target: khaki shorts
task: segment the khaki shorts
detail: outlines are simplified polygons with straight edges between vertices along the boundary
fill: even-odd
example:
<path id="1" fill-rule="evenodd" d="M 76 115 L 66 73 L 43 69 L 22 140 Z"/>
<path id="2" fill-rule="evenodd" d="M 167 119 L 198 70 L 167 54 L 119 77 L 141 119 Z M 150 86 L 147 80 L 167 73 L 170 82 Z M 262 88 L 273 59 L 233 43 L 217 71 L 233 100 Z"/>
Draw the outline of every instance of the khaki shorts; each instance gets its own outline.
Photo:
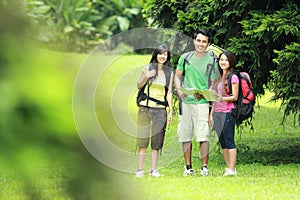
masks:
<path id="1" fill-rule="evenodd" d="M 209 111 L 209 104 L 190 104 L 182 103 L 182 115 L 178 123 L 178 131 L 177 133 L 179 142 L 187 142 L 192 141 L 193 137 L 194 134 L 197 142 L 201 142 L 208 141 L 208 137 L 210 132 L 208 123 Z"/>
<path id="2" fill-rule="evenodd" d="M 145 148 L 148 147 L 150 141 L 151 139 L 151 148 L 159 150 L 163 148 L 164 138 L 166 130 L 166 125 L 167 113 L 165 108 L 150 108 L 142 106 L 139 107 L 138 118 L 137 143 L 137 147 Z"/>

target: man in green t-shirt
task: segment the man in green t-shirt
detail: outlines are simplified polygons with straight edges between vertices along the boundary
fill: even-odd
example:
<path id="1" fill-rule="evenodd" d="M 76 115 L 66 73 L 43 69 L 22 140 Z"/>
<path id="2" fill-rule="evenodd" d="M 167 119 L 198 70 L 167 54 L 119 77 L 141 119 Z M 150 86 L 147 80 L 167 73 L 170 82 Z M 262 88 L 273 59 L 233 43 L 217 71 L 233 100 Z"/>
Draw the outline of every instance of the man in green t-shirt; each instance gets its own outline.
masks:
<path id="1" fill-rule="evenodd" d="M 209 146 L 208 140 L 209 132 L 209 126 L 208 122 L 209 112 L 209 103 L 203 96 L 196 94 L 187 96 L 180 91 L 180 87 L 193 88 L 201 90 L 207 90 L 214 82 L 217 76 L 217 63 L 215 62 L 213 67 L 208 67 L 210 66 L 213 57 L 205 51 L 210 44 L 210 37 L 205 30 L 199 30 L 194 34 L 193 39 L 195 49 L 189 59 L 188 62 L 184 61 L 187 56 L 190 52 L 182 55 L 179 60 L 174 79 L 174 83 L 179 97 L 182 101 L 182 113 L 179 119 L 178 126 L 178 140 L 182 143 L 182 147 L 186 166 L 183 176 L 194 175 L 191 159 L 192 153 L 192 144 L 193 132 L 197 142 L 200 142 L 200 149 L 202 161 L 201 175 L 207 176 L 209 171 L 207 166 L 208 162 Z M 211 69 L 211 73 L 207 73 L 210 69 Z"/>

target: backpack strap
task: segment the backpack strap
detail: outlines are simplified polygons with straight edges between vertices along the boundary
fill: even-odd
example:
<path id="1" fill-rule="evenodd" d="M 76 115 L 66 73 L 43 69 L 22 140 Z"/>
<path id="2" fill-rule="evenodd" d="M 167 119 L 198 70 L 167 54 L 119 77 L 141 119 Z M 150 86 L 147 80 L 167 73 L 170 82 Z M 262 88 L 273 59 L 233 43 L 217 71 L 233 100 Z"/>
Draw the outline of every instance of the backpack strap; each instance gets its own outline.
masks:
<path id="1" fill-rule="evenodd" d="M 227 83 L 229 91 L 229 95 L 232 95 L 232 88 L 231 79 L 233 75 L 233 73 L 229 73 L 226 78 L 227 79 Z"/>
<path id="2" fill-rule="evenodd" d="M 183 74 L 182 74 L 184 77 L 185 73 L 185 67 L 187 63 L 189 65 L 190 64 L 189 61 L 194 54 L 195 51 L 190 51 L 190 53 L 189 51 L 184 59 L 183 68 Z"/>
<path id="3" fill-rule="evenodd" d="M 146 100 L 146 106 L 148 106 L 149 102 L 150 95 L 149 97 L 150 91 L 150 87 L 149 78 L 147 81 L 147 87 L 148 85 L 147 90 L 146 98 L 147 102 Z"/>
<path id="4" fill-rule="evenodd" d="M 168 106 L 167 95 L 168 91 L 168 87 L 170 83 L 170 79 L 172 72 L 172 70 L 170 70 L 170 71 L 166 73 L 165 71 L 165 75 L 166 79 L 165 92 L 164 101 L 161 101 L 150 96 L 150 88 L 151 84 L 149 82 L 149 78 L 146 83 L 143 87 L 142 89 L 141 87 L 142 92 L 144 91 L 146 86 L 148 86 L 147 89 L 147 93 L 145 97 L 147 101 L 146 102 L 146 106 L 148 106 L 149 102 L 149 100 L 154 102 L 160 105 L 166 106 L 166 107 Z"/>
<path id="5" fill-rule="evenodd" d="M 246 81 L 248 86 L 249 86 L 249 88 L 253 87 L 251 82 L 250 81 L 248 76 L 243 72 L 244 73 L 240 73 L 241 78 L 242 78 Z"/>
<path id="6" fill-rule="evenodd" d="M 165 89 L 165 97 L 164 95 L 165 106 L 168 106 L 167 96 L 169 89 L 172 90 L 172 88 L 169 88 L 171 77 L 173 72 L 172 68 L 169 68 L 170 70 L 165 71 L 166 82 Z"/>
<path id="7" fill-rule="evenodd" d="M 233 75 L 236 75 L 238 77 L 239 81 L 239 87 L 238 100 L 235 102 L 241 101 L 243 97 L 242 92 L 241 76 L 239 71 L 233 70 L 235 71 L 233 71 L 227 75 L 227 83 L 229 91 L 229 94 L 231 97 L 232 93 L 232 87 L 231 80 Z"/>
<path id="8" fill-rule="evenodd" d="M 215 68 L 214 67 L 217 60 L 217 58 L 215 54 L 211 51 L 207 51 L 207 53 L 213 58 L 209 61 L 211 62 L 207 65 L 206 74 L 208 78 L 208 87 L 212 86 L 211 85 L 211 77 L 210 79 L 213 70 L 214 72 L 215 70 Z"/>
<path id="9" fill-rule="evenodd" d="M 144 87 L 140 89 L 139 93 L 142 93 L 140 94 L 144 93 L 144 99 L 146 99 L 146 107 L 148 107 L 149 101 L 149 100 L 154 102 L 160 105 L 167 106 L 168 106 L 168 101 L 167 103 L 166 98 L 165 96 L 165 100 L 164 102 L 159 100 L 152 97 L 151 98 L 149 94 L 150 92 L 150 85 L 151 84 L 147 83 L 143 86 Z M 148 86 L 147 88 L 147 92 L 145 95 L 144 91 L 146 87 L 147 86 Z M 166 91 L 166 88 L 165 89 Z"/>
<path id="10" fill-rule="evenodd" d="M 216 56 L 212 51 L 207 51 L 207 54 L 211 56 L 213 58 L 209 61 L 211 62 L 207 65 L 206 74 L 208 78 L 208 86 L 209 88 L 211 84 L 211 80 L 210 78 L 213 70 L 214 72 L 215 70 L 214 66 L 218 58 Z M 191 51 L 189 52 L 188 52 L 184 59 L 183 68 L 183 77 L 185 74 L 185 68 L 186 64 L 190 65 L 189 61 L 193 55 L 194 55 L 195 51 Z"/>

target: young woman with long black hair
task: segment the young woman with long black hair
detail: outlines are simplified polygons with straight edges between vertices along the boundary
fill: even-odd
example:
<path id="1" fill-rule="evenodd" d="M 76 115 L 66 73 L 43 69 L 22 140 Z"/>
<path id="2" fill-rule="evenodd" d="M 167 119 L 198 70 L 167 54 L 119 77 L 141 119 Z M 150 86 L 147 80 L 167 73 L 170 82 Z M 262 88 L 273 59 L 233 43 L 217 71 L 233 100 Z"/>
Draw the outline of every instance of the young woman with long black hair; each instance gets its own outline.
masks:
<path id="1" fill-rule="evenodd" d="M 136 177 L 141 177 L 144 175 L 143 166 L 145 160 L 147 148 L 151 138 L 151 168 L 150 175 L 156 177 L 162 176 L 156 169 L 159 155 L 159 150 L 161 150 L 163 146 L 167 123 L 171 123 L 173 119 L 172 100 L 172 93 L 173 73 L 170 61 L 171 56 L 168 49 L 165 45 L 161 45 L 154 50 L 149 65 L 145 66 L 142 71 L 139 79 L 137 83 L 137 88 L 140 89 L 144 87 L 145 93 L 148 97 L 139 102 L 138 121 L 137 143 L 138 153 L 138 169 L 136 173 Z M 166 107 L 169 107 L 169 112 L 167 113 Z"/>
<path id="2" fill-rule="evenodd" d="M 238 100 L 239 84 L 239 79 L 237 75 L 233 74 L 230 80 L 227 79 L 228 75 L 232 72 L 236 64 L 236 60 L 234 54 L 229 51 L 225 51 L 220 54 L 219 58 L 218 67 L 220 74 L 219 80 L 216 84 L 216 90 L 220 97 L 220 102 L 214 102 L 212 109 L 210 113 L 210 117 L 209 122 L 211 126 L 213 126 L 217 133 L 219 138 L 219 141 L 221 145 L 225 163 L 226 165 L 224 176 L 233 175 L 237 175 L 236 168 L 236 147 L 234 138 L 235 132 L 235 126 L 236 118 L 233 116 L 231 111 L 235 108 L 234 102 Z M 228 81 L 230 81 L 232 86 L 232 94 L 229 94 Z"/>

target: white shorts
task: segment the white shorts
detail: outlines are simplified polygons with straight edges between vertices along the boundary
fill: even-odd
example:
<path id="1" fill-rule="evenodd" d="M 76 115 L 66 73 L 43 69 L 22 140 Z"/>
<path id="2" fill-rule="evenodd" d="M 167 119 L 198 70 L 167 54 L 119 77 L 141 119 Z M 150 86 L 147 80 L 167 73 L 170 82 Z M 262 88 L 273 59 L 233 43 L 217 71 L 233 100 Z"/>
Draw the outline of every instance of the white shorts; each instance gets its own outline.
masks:
<path id="1" fill-rule="evenodd" d="M 209 111 L 209 104 L 190 104 L 182 103 L 182 117 L 181 115 L 180 120 L 178 123 L 178 129 L 177 133 L 179 142 L 187 142 L 192 141 L 193 137 L 193 133 L 195 135 L 196 139 L 197 142 L 201 142 L 208 141 L 209 134 L 210 132 L 208 123 Z"/>

